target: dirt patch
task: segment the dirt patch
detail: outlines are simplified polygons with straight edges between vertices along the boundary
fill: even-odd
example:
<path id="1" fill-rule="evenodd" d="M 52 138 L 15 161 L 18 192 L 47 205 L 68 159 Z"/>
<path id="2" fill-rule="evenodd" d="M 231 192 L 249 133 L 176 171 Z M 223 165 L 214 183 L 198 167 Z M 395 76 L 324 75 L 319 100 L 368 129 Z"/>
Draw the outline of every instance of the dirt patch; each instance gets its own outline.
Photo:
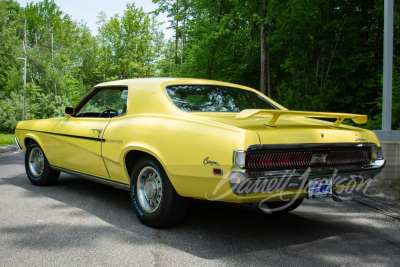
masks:
<path id="1" fill-rule="evenodd" d="M 394 202 L 400 205 L 400 189 L 398 188 L 400 184 L 398 180 L 397 183 L 390 185 L 375 185 L 368 188 L 367 193 L 367 194 L 371 195 L 375 195 L 383 199 L 386 199 Z"/>
<path id="2" fill-rule="evenodd" d="M 21 151 L 18 146 L 14 145 L 10 145 L 8 146 L 0 147 L 0 155 L 16 152 Z"/>

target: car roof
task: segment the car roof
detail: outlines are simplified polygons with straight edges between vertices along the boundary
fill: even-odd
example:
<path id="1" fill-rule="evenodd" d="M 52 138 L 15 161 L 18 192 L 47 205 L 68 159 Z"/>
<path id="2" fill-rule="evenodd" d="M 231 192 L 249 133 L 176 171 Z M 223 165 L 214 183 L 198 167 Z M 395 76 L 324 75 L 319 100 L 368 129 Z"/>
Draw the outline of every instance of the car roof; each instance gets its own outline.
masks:
<path id="1" fill-rule="evenodd" d="M 142 84 L 153 85 L 160 85 L 166 83 L 171 84 L 175 83 L 180 84 L 188 83 L 186 84 L 210 84 L 227 86 L 234 87 L 238 87 L 253 90 L 252 88 L 247 87 L 231 83 L 223 82 L 212 80 L 203 79 L 189 78 L 177 78 L 165 77 L 163 78 L 145 78 L 127 79 L 111 81 L 98 84 L 94 87 L 112 86 L 123 85 L 129 85 L 127 86 L 134 85 Z"/>
<path id="2" fill-rule="evenodd" d="M 119 80 L 101 83 L 96 85 L 94 88 L 122 86 L 128 86 L 129 90 L 130 108 L 128 109 L 128 113 L 144 112 L 157 113 L 175 113 L 176 111 L 180 112 L 170 100 L 165 91 L 164 88 L 169 85 L 184 84 L 201 84 L 216 85 L 239 88 L 256 92 L 256 93 L 260 94 L 260 92 L 254 89 L 244 86 L 231 83 L 212 80 L 191 78 L 175 78 L 167 77 L 165 78 L 143 78 Z M 270 102 L 283 109 L 285 108 L 267 97 Z M 147 107 L 142 107 L 145 102 Z M 140 110 L 135 108 L 140 106 Z"/>

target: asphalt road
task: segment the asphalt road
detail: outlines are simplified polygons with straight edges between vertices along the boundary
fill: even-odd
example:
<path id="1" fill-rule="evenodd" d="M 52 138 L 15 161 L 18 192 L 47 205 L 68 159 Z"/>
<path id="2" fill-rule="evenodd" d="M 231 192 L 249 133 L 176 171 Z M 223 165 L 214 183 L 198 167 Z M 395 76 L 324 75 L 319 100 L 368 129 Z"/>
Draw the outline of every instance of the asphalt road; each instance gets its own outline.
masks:
<path id="1" fill-rule="evenodd" d="M 361 266 L 400 266 L 400 221 L 380 211 L 353 201 L 334 202 L 330 199 L 316 200 L 305 200 L 297 210 L 284 216 L 278 216 L 263 214 L 255 206 L 200 201 L 193 203 L 183 222 L 176 227 L 162 230 L 151 229 L 141 224 L 136 217 L 130 204 L 128 192 L 63 174 L 56 186 L 46 187 L 33 186 L 26 177 L 23 165 L 23 152 L 0 155 L 0 266 L 95 266 L 236 266 L 266 266 L 287 265 L 328 266 L 332 265 Z"/>

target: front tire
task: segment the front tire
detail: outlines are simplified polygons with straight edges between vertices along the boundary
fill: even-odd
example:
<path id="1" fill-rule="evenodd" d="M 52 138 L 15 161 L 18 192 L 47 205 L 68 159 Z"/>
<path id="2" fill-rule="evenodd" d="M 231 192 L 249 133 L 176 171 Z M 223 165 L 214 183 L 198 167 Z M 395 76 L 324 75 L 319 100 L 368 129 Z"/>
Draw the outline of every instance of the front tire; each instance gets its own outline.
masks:
<path id="1" fill-rule="evenodd" d="M 160 163 L 153 158 L 147 156 L 140 159 L 135 166 L 132 172 L 130 185 L 131 197 L 131 201 L 137 216 L 142 223 L 153 228 L 162 228 L 174 225 L 178 223 L 182 219 L 187 207 L 186 201 L 187 200 L 177 194 Z"/>
<path id="2" fill-rule="evenodd" d="M 25 157 L 25 168 L 28 178 L 31 183 L 35 185 L 42 186 L 52 185 L 56 183 L 59 177 L 60 172 L 52 169 L 41 147 L 35 142 L 31 141 L 27 146 Z"/>

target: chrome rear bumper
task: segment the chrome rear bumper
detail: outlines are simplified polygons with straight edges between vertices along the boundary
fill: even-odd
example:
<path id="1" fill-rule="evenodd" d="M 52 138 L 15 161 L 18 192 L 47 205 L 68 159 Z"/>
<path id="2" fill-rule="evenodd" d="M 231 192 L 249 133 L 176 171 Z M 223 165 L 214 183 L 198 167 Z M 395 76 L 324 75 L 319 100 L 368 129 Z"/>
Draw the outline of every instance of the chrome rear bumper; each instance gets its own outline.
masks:
<path id="1" fill-rule="evenodd" d="M 367 166 L 363 166 L 358 169 L 340 168 L 309 168 L 305 170 L 284 170 L 272 171 L 250 172 L 245 169 L 234 169 L 230 171 L 229 181 L 233 192 L 237 195 L 241 195 L 259 193 L 263 193 L 280 192 L 284 190 L 303 189 L 307 188 L 309 180 L 318 178 L 323 179 L 332 179 L 332 185 L 335 186 L 347 184 L 354 184 L 365 183 L 369 181 L 378 174 L 380 173 L 386 162 L 382 159 L 374 161 Z"/>

